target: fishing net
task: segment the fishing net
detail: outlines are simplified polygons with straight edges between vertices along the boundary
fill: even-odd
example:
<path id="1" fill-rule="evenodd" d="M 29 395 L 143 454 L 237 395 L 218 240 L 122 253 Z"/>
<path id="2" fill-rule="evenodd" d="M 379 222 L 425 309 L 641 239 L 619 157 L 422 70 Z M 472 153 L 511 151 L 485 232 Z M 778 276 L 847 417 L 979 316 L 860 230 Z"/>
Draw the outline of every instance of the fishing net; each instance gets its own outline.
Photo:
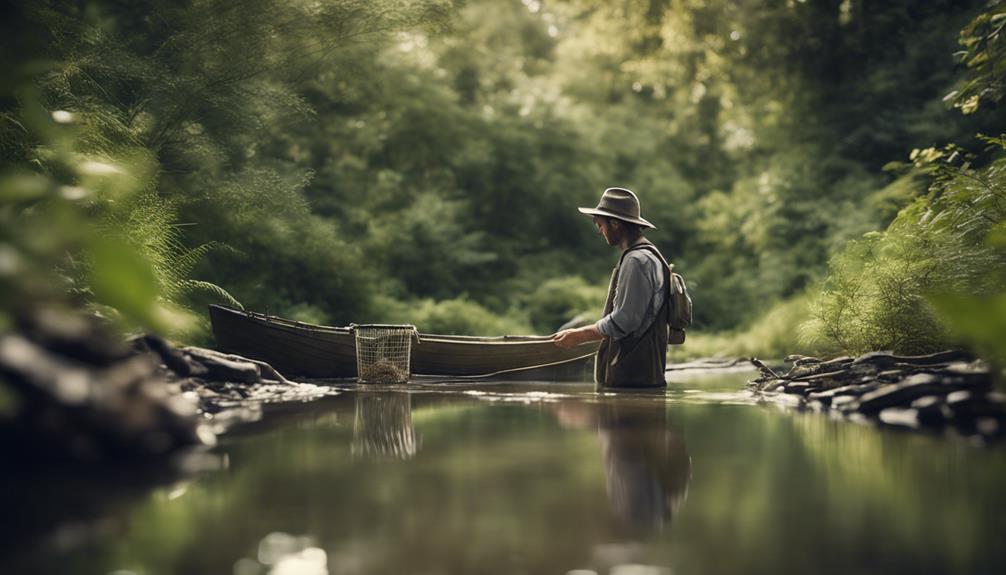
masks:
<path id="1" fill-rule="evenodd" d="M 418 342 L 418 333 L 413 325 L 394 325 L 373 324 L 369 325 L 354 325 L 357 365 L 358 383 L 407 383 L 410 375 L 410 361 L 411 345 L 414 339 Z"/>

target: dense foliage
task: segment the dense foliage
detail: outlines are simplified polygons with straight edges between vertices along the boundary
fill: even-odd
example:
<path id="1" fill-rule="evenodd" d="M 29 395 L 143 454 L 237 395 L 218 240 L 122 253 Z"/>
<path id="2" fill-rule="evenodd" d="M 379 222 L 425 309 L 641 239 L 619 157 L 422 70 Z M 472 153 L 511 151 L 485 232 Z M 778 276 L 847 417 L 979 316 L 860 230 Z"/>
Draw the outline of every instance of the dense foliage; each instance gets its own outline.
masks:
<path id="1" fill-rule="evenodd" d="M 605 186 L 625 185 L 639 192 L 645 217 L 659 226 L 650 235 L 688 280 L 695 300 L 697 331 L 748 330 L 743 352 L 798 344 L 796 327 L 813 307 L 821 321 L 813 329 L 845 347 L 901 345 L 876 313 L 846 323 L 835 288 L 870 265 L 901 278 L 923 273 L 911 242 L 884 251 L 892 262 L 863 255 L 909 236 L 933 201 L 964 184 L 952 178 L 937 183 L 943 192 L 926 193 L 931 177 L 924 170 L 884 171 L 882 166 L 917 149 L 970 142 L 976 132 L 999 133 L 1001 90 L 1001 5 L 972 1 L 621 0 L 617 1 L 447 0 L 294 2 L 198 0 L 133 3 L 96 0 L 73 4 L 51 1 L 8 3 L 3 25 L 5 77 L 2 95 L 0 162 L 8 174 L 42 174 L 55 184 L 86 191 L 87 199 L 62 200 L 76 219 L 94 225 L 106 243 L 90 250 L 61 238 L 44 261 L 64 271 L 81 298 L 123 285 L 115 276 L 72 271 L 77 257 L 143 262 L 147 298 L 200 311 L 203 303 L 235 298 L 252 309 L 318 322 L 408 321 L 425 330 L 466 333 L 549 332 L 579 313 L 598 314 L 614 254 L 574 207 L 593 204 Z M 18 247 L 39 198 L 11 200 L 4 195 L 5 245 Z M 903 346 L 922 349 L 942 343 L 936 316 L 911 312 L 933 341 Z M 872 304 L 852 306 L 861 314 L 914 310 L 918 297 L 895 309 L 879 296 Z M 87 176 L 74 167 L 105 164 L 121 176 Z M 836 255 L 823 297 L 809 296 Z M 723 339 L 697 347 L 712 352 L 729 351 Z M 119 178 L 127 192 L 99 192 Z M 961 68 L 952 59 L 962 28 Z M 887 298 L 884 274 L 871 278 Z M 893 222 L 890 232 L 858 239 Z M 968 265 L 985 266 L 978 249 Z"/>
<path id="2" fill-rule="evenodd" d="M 1006 273 L 1006 252 L 985 240 L 993 230 L 1000 234 L 1006 218 L 1006 159 L 999 159 L 982 169 L 942 166 L 944 171 L 926 196 L 917 199 L 902 211 L 884 232 L 872 232 L 850 243 L 831 263 L 831 272 L 812 308 L 820 331 L 847 352 L 862 352 L 875 349 L 890 349 L 911 353 L 935 352 L 960 338 L 953 331 L 953 304 L 947 306 L 951 321 L 946 323 L 932 307 L 928 298 L 962 294 L 986 298 L 1001 291 Z M 943 162 L 954 153 L 936 152 L 933 162 Z M 990 327 L 996 323 L 993 315 L 988 315 Z"/>
<path id="3" fill-rule="evenodd" d="M 985 154 L 975 155 L 955 145 L 913 151 L 910 157 L 915 171 L 930 175 L 933 181 L 926 196 L 918 198 L 902 211 L 884 232 L 872 232 L 851 243 L 831 261 L 831 271 L 812 305 L 813 320 L 804 325 L 810 331 L 821 333 L 845 351 L 856 352 L 882 348 L 910 353 L 930 352 L 952 345 L 970 345 L 987 358 L 1006 367 L 1006 209 L 1006 140 L 1001 137 L 978 136 L 986 146 Z M 1006 73 L 1003 56 L 1006 51 L 1006 6 L 994 1 L 961 31 L 961 62 L 969 69 L 960 87 L 945 98 L 966 114 L 1001 101 Z M 975 161 L 987 164 L 976 168 Z"/>

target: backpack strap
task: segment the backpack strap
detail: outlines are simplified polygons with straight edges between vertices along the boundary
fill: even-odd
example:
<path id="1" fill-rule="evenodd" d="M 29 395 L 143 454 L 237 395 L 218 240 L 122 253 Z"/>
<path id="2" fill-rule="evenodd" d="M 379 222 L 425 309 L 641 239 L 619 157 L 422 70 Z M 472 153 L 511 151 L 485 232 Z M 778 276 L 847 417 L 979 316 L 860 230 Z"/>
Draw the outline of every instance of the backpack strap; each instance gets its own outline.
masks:
<path id="1" fill-rule="evenodd" d="M 647 240 L 644 239 L 625 250 L 622 255 L 623 259 L 630 251 L 645 250 L 654 255 L 663 265 L 665 273 L 665 287 L 666 288 L 670 289 L 670 280 L 672 279 L 673 265 L 668 262 L 659 251 L 656 246 Z"/>
<path id="2" fill-rule="evenodd" d="M 672 304 L 671 298 L 672 294 L 673 270 L 673 265 L 669 264 L 653 243 L 644 238 L 623 252 L 622 257 L 624 260 L 625 255 L 631 251 L 645 250 L 652 254 L 663 264 L 662 269 L 663 270 L 665 299 L 663 304 L 665 321 L 669 322 L 670 318 L 670 308 Z"/>
<path id="3" fill-rule="evenodd" d="M 665 301 L 663 307 L 663 317 L 669 329 L 669 343 L 673 345 L 679 345 L 685 342 L 685 327 L 690 324 L 691 308 L 691 301 L 687 294 L 683 278 L 677 274 L 673 273 L 673 265 L 669 263 L 652 243 L 646 240 L 642 240 L 628 249 L 626 253 L 633 250 L 644 249 L 655 255 L 664 265 L 665 291 Z M 683 322 L 675 317 L 674 305 L 686 305 L 688 320 Z M 681 283 L 679 292 L 686 302 L 678 302 L 675 298 L 676 281 Z"/>

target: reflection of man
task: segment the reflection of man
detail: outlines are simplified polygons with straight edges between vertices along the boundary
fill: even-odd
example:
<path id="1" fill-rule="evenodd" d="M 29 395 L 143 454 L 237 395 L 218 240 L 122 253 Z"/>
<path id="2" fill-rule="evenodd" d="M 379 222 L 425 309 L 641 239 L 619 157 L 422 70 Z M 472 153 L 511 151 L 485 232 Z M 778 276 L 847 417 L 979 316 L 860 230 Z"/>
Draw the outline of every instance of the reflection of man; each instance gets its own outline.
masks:
<path id="1" fill-rule="evenodd" d="M 629 530 L 639 532 L 663 529 L 669 525 L 675 513 L 685 498 L 691 475 L 691 463 L 683 436 L 668 425 L 665 404 L 659 403 L 641 402 L 635 399 L 621 398 L 600 404 L 578 403 L 565 403 L 556 407 L 557 420 L 565 427 L 583 428 L 596 426 L 603 459 L 607 493 L 612 510 L 621 523 Z"/>
<path id="2" fill-rule="evenodd" d="M 640 204 L 634 193 L 624 188 L 607 188 L 596 208 L 578 208 L 581 212 L 593 216 L 594 223 L 609 245 L 620 247 L 622 255 L 612 275 L 602 319 L 593 325 L 560 331 L 553 336 L 553 342 L 562 347 L 571 347 L 587 341 L 602 340 L 595 365 L 595 382 L 599 385 L 614 387 L 666 387 L 664 376 L 668 340 L 667 317 L 668 298 L 666 294 L 670 279 L 670 270 L 666 261 L 654 245 L 643 237 L 643 230 L 654 226 L 640 216 Z"/>
<path id="3" fill-rule="evenodd" d="M 691 462 L 682 436 L 667 427 L 665 405 L 634 405 L 621 402 L 612 402 L 600 406 L 598 434 L 602 450 L 609 500 L 615 514 L 628 528 L 639 531 L 660 530 L 669 525 L 673 516 L 685 498 L 691 475 Z"/>

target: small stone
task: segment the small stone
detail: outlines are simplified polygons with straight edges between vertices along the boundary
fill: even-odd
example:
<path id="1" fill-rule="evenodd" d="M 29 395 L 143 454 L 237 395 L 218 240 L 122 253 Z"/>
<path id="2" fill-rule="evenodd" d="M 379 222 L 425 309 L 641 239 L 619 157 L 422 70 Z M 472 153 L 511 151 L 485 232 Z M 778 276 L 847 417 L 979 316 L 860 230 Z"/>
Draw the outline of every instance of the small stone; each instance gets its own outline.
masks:
<path id="1" fill-rule="evenodd" d="M 831 405 L 831 402 L 834 396 L 833 390 L 827 390 L 825 391 L 811 393 L 808 395 L 808 399 L 813 402 L 818 403 L 826 407 Z"/>
<path id="2" fill-rule="evenodd" d="M 975 426 L 976 430 L 981 434 L 985 436 L 993 436 L 998 434 L 1002 426 L 997 419 L 990 417 L 984 417 L 976 419 Z"/>
<path id="3" fill-rule="evenodd" d="M 852 362 L 856 364 L 869 363 L 880 366 L 886 366 L 893 365 L 896 361 L 891 351 L 874 351 L 859 356 Z"/>
<path id="4" fill-rule="evenodd" d="M 853 422 L 853 423 L 866 424 L 868 425 L 874 423 L 864 415 L 859 413 L 851 413 L 846 416 L 846 420 Z"/>
<path id="5" fill-rule="evenodd" d="M 988 365 L 984 362 L 980 360 L 968 362 L 954 362 L 947 365 L 944 370 L 952 373 L 961 374 L 988 374 L 989 370 Z"/>
<path id="6" fill-rule="evenodd" d="M 814 373 L 791 378 L 796 381 L 816 381 L 842 378 L 849 373 L 843 370 L 839 370 L 837 371 L 833 371 Z"/>
<path id="7" fill-rule="evenodd" d="M 934 395 L 929 395 L 916 399 L 911 403 L 911 407 L 917 409 L 929 409 L 938 406 L 944 401 L 942 397 Z"/>
<path id="8" fill-rule="evenodd" d="M 785 384 L 787 380 L 779 379 L 773 379 L 764 384 L 763 391 L 774 391 Z"/>
<path id="9" fill-rule="evenodd" d="M 838 409 L 844 412 L 853 411 L 858 408 L 859 398 L 851 395 L 834 396 L 831 402 L 831 407 Z"/>
<path id="10" fill-rule="evenodd" d="M 910 408 L 887 408 L 880 411 L 879 418 L 883 423 L 890 425 L 910 427 L 916 429 L 920 426 L 918 410 Z"/>
<path id="11" fill-rule="evenodd" d="M 904 376 L 904 372 L 901 370 L 885 370 L 887 371 L 882 371 L 877 374 L 876 378 L 885 382 L 892 383 L 901 380 Z"/>
<path id="12" fill-rule="evenodd" d="M 857 397 L 880 388 L 882 384 L 876 381 L 872 381 L 867 383 L 860 383 L 852 384 L 833 389 L 835 396 L 846 395 L 856 396 Z"/>
<path id="13" fill-rule="evenodd" d="M 792 382 L 785 385 L 784 388 L 787 393 L 794 393 L 803 395 L 809 393 L 812 389 L 811 384 L 806 382 Z"/>
<path id="14" fill-rule="evenodd" d="M 788 407 L 800 407 L 804 402 L 803 397 L 793 394 L 781 394 L 774 397 L 777 404 Z"/>
<path id="15" fill-rule="evenodd" d="M 820 359 L 815 357 L 799 355 L 788 355 L 784 361 L 793 363 L 798 366 L 821 363 L 823 361 Z"/>
<path id="16" fill-rule="evenodd" d="M 853 358 L 848 356 L 840 356 L 842 357 L 835 358 L 822 363 L 822 366 L 827 366 L 827 367 L 843 365 L 850 364 L 853 362 Z"/>
<path id="17" fill-rule="evenodd" d="M 972 399 L 973 395 L 970 391 L 964 390 L 959 390 L 951 393 L 946 396 L 946 400 L 947 404 L 952 406 L 958 404 L 968 401 Z"/>

